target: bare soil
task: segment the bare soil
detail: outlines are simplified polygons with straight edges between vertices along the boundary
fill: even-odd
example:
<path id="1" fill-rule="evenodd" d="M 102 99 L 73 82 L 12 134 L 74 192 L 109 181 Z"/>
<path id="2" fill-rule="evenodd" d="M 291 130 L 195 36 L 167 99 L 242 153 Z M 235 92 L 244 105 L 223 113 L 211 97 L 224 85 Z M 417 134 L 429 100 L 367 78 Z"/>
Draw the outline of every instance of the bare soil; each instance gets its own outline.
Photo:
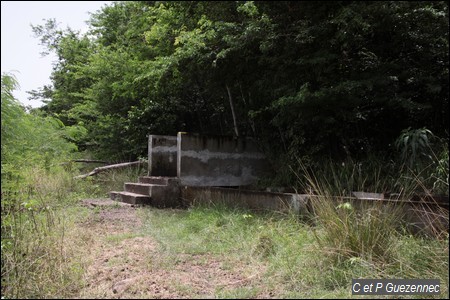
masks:
<path id="1" fill-rule="evenodd" d="M 83 204 L 93 209 L 93 213 L 87 220 L 80 224 L 81 229 L 92 236 L 87 259 L 88 264 L 85 279 L 86 284 L 77 297 L 82 298 L 202 298 L 233 297 L 242 295 L 242 291 L 250 291 L 249 296 L 253 298 L 269 298 L 274 296 L 262 286 L 260 275 L 264 273 L 264 267 L 234 262 L 230 264 L 226 257 L 213 256 L 208 254 L 194 255 L 181 253 L 174 255 L 165 252 L 152 237 L 144 235 L 137 230 L 142 226 L 142 222 L 136 211 L 142 209 L 129 204 L 115 202 L 108 199 L 86 199 Z"/>

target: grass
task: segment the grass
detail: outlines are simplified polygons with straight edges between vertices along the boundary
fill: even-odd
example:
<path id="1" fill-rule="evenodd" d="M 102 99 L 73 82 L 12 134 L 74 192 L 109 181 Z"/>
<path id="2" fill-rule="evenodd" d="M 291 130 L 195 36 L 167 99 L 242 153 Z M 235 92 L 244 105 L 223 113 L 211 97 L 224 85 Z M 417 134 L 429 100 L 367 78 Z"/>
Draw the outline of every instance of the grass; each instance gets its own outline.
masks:
<path id="1" fill-rule="evenodd" d="M 379 219 L 352 235 L 357 241 L 346 240 L 344 233 L 336 235 L 334 240 L 329 234 L 329 229 L 322 223 L 312 226 L 306 225 L 294 216 L 273 213 L 257 214 L 243 210 L 227 208 L 219 205 L 209 207 L 204 206 L 192 207 L 188 211 L 148 209 L 142 211 L 144 223 L 143 232 L 155 238 L 159 243 L 160 247 L 159 251 L 170 257 L 165 263 L 164 267 L 169 269 L 177 264 L 177 258 L 185 254 L 196 255 L 211 255 L 227 263 L 231 269 L 241 265 L 248 274 L 252 274 L 252 269 L 263 270 L 258 279 L 238 288 L 234 287 L 223 287 L 216 289 L 215 298 L 252 298 L 256 297 L 293 298 L 334 298 L 351 297 L 350 285 L 352 278 L 440 278 L 443 299 L 448 295 L 448 241 L 403 235 L 395 231 L 384 233 L 364 234 L 363 230 L 387 229 L 391 225 L 390 221 L 381 221 L 383 214 L 373 217 Z M 354 228 L 340 228 L 347 233 Z M 341 240 L 342 244 L 337 244 L 337 240 Z"/>
<path id="2" fill-rule="evenodd" d="M 182 254 L 199 255 L 212 255 L 223 262 L 223 267 L 232 269 L 241 266 L 251 277 L 255 270 L 269 268 L 265 284 L 273 286 L 273 275 L 283 280 L 287 278 L 295 278 L 301 271 L 295 267 L 305 258 L 309 262 L 309 257 L 314 254 L 314 250 L 305 251 L 314 240 L 308 228 L 296 220 L 295 216 L 281 216 L 277 213 L 271 214 L 254 214 L 246 210 L 228 208 L 221 205 L 210 206 L 203 205 L 184 210 L 164 210 L 150 209 L 142 211 L 144 223 L 143 231 L 156 239 L 159 243 L 161 252 L 172 257 L 171 262 L 176 263 L 176 258 Z M 216 290 L 216 297 L 253 297 L 267 289 L 261 282 L 255 285 L 237 288 L 231 288 L 223 287 Z M 284 270 L 282 274 L 278 272 Z M 272 277 L 268 274 L 273 273 Z"/>
<path id="3" fill-rule="evenodd" d="M 190 259 L 195 259 L 200 268 L 207 268 L 211 261 L 217 262 L 223 271 L 239 275 L 239 284 L 218 284 L 213 291 L 215 298 L 351 298 L 350 284 L 352 278 L 437 278 L 441 280 L 441 298 L 448 298 L 448 234 L 412 236 L 400 220 L 404 211 L 401 206 L 357 205 L 346 200 L 347 191 L 358 185 L 363 190 L 365 182 L 374 182 L 353 172 L 353 182 L 345 182 L 346 174 L 340 173 L 335 176 L 336 180 L 320 181 L 313 177 L 308 178 L 309 186 L 318 196 L 312 206 L 315 212 L 307 223 L 296 215 L 276 212 L 258 213 L 243 209 L 231 208 L 219 203 L 193 206 L 186 210 L 145 208 L 139 210 L 143 226 L 132 233 L 107 236 L 105 241 L 114 244 L 136 237 L 149 237 L 158 243 L 158 252 L 149 254 L 147 267 L 151 271 L 164 270 L 173 271 Z M 84 276 L 88 262 L 85 257 L 93 242 L 93 237 L 77 228 L 78 223 L 96 212 L 80 207 L 78 201 L 83 198 L 105 197 L 108 191 L 122 188 L 124 181 L 135 181 L 141 171 L 132 169 L 102 174 L 95 178 L 79 181 L 72 180 L 73 172 L 58 170 L 51 172 L 35 169 L 28 172 L 25 182 L 2 184 L 2 298 L 74 298 L 85 284 Z M 181 294 L 196 298 L 195 290 L 189 285 L 175 280 L 173 285 Z M 379 182 L 380 192 L 387 187 Z"/>
<path id="4" fill-rule="evenodd" d="M 73 180 L 76 170 L 60 166 L 53 166 L 49 169 L 34 166 L 20 169 L 12 176 L 4 178 L 2 173 L 2 190 L 1 257 L 1 292 L 2 298 L 51 298 L 56 296 L 64 298 L 71 297 L 84 285 L 83 278 L 87 262 L 84 255 L 88 249 L 92 239 L 83 232 L 79 232 L 76 224 L 86 219 L 92 212 L 85 208 L 79 206 L 79 200 L 84 198 L 105 197 L 113 185 L 123 185 L 124 181 L 134 180 L 143 171 L 130 168 L 125 170 L 103 174 L 97 178 L 90 178 L 86 180 Z M 109 184 L 100 183 L 108 180 Z"/>
<path id="5" fill-rule="evenodd" d="M 423 218 L 425 225 L 421 235 L 414 235 L 406 215 L 412 212 L 408 199 L 420 187 L 424 188 L 424 184 L 420 180 L 416 180 L 415 184 L 403 185 L 405 178 L 400 178 L 398 186 L 403 187 L 396 200 L 392 203 L 379 201 L 352 202 L 347 198 L 349 190 L 366 190 L 365 182 L 377 182 L 379 192 L 385 191 L 392 186 L 397 186 L 391 181 L 380 181 L 377 171 L 372 177 L 368 176 L 362 179 L 361 174 L 355 174 L 354 169 L 348 173 L 331 168 L 330 172 L 332 176 L 324 176 L 319 179 L 304 169 L 305 178 L 309 188 L 316 196 L 310 201 L 313 212 L 312 217 L 315 225 L 314 234 L 319 250 L 323 255 L 323 260 L 330 264 L 329 272 L 322 270 L 325 275 L 323 283 L 326 288 L 339 289 L 346 286 L 352 278 L 440 278 L 442 297 L 448 296 L 448 212 L 440 211 L 437 213 L 445 220 L 440 224 L 435 222 L 430 218 Z M 426 211 L 422 206 L 418 214 L 425 215 Z M 355 176 L 359 185 L 354 184 Z M 444 229 L 441 224 L 447 224 Z"/>
<path id="6" fill-rule="evenodd" d="M 438 278 L 441 282 L 441 298 L 448 297 L 448 228 L 440 228 L 431 222 L 427 224 L 432 229 L 420 235 L 414 235 L 404 215 L 412 213 L 409 206 L 398 201 L 390 204 L 383 202 L 353 202 L 348 198 L 352 191 L 397 192 L 397 200 L 405 200 L 424 185 L 417 176 L 411 175 L 411 181 L 405 176 L 397 179 L 383 177 L 382 167 L 375 168 L 373 173 L 366 172 L 359 165 L 347 166 L 340 168 L 333 166 L 326 173 L 320 173 L 320 180 L 305 168 L 302 173 L 307 175 L 300 182 L 306 182 L 304 189 L 316 194 L 311 203 L 311 213 L 307 222 L 294 215 L 275 213 L 257 214 L 250 211 L 226 207 L 220 203 L 220 199 L 211 199 L 210 205 L 197 205 L 185 211 L 148 210 L 144 218 L 144 232 L 156 238 L 163 252 L 168 253 L 174 258 L 183 253 L 202 255 L 210 254 L 226 258 L 232 265 L 249 264 L 264 271 L 259 281 L 237 290 L 223 289 L 217 291 L 215 297 L 255 297 L 262 296 L 305 298 L 334 298 L 351 297 L 350 283 L 353 278 Z M 448 213 L 443 217 L 448 225 Z"/>

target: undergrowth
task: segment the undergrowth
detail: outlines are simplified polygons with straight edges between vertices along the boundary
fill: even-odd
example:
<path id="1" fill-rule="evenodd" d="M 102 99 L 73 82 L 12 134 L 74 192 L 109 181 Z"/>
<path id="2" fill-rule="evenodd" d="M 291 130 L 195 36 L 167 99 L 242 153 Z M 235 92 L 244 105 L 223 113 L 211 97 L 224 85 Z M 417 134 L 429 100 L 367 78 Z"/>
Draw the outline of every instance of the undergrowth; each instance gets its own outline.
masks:
<path id="1" fill-rule="evenodd" d="M 277 298 L 321 298 L 326 297 L 339 298 L 351 296 L 350 284 L 353 278 L 437 278 L 441 280 L 441 297 L 445 298 L 448 293 L 448 240 L 432 239 L 405 234 L 390 227 L 395 218 L 390 216 L 388 220 L 382 220 L 390 210 L 386 209 L 375 213 L 379 207 L 370 207 L 372 222 L 366 219 L 358 224 L 345 223 L 347 227 L 336 224 L 342 221 L 342 216 L 336 216 L 332 224 L 319 223 L 315 225 L 306 224 L 293 214 L 265 213 L 257 213 L 241 209 L 226 207 L 218 203 L 207 206 L 194 206 L 187 210 L 166 210 L 150 209 L 142 211 L 144 223 L 143 232 L 153 237 L 159 242 L 160 252 L 165 254 L 166 260 L 158 262 L 167 268 L 176 263 L 178 256 L 182 254 L 201 255 L 212 255 L 234 266 L 245 265 L 249 268 L 264 270 L 261 276 L 262 280 L 245 287 L 253 291 L 252 298 L 270 293 Z M 216 297 L 233 294 L 233 290 L 221 290 Z M 336 208 L 336 213 L 347 208 Z"/>
<path id="2" fill-rule="evenodd" d="M 83 254 L 89 249 L 89 244 L 82 233 L 78 232 L 77 224 L 87 218 L 90 213 L 88 209 L 80 206 L 80 200 L 87 198 L 105 198 L 112 189 L 123 185 L 124 181 L 133 181 L 142 173 L 143 169 L 131 168 L 104 173 L 99 176 L 85 180 L 74 179 L 73 177 L 81 172 L 74 164 L 54 164 L 47 169 L 36 166 L 30 166 L 23 168 L 17 168 L 7 174 L 4 167 L 2 171 L 2 194 L 1 209 L 2 213 L 1 234 L 1 290 L 2 298 L 52 298 L 56 296 L 63 298 L 73 297 L 85 284 L 83 280 L 87 262 Z"/>

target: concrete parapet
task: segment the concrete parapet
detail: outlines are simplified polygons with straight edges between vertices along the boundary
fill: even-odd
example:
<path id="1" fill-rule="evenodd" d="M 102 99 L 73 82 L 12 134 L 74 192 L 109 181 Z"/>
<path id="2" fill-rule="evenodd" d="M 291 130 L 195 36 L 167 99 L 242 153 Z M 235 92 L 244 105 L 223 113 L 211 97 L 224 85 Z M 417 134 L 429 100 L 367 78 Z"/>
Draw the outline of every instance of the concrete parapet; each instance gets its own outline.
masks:
<path id="1" fill-rule="evenodd" d="M 148 146 L 148 172 L 149 176 L 168 176 L 172 177 L 177 176 L 177 136 L 149 135 Z"/>
<path id="2" fill-rule="evenodd" d="M 263 153 L 259 151 L 255 141 L 249 138 L 237 138 L 221 136 L 203 136 L 183 133 L 179 132 L 177 137 L 178 141 L 177 171 L 177 175 L 180 180 L 181 185 L 198 186 L 243 186 L 255 184 L 260 177 L 270 171 L 269 166 Z"/>
<path id="3" fill-rule="evenodd" d="M 306 207 L 308 195 L 285 193 L 272 193 L 260 191 L 244 190 L 227 188 L 213 187 L 201 187 L 183 186 L 181 190 L 182 203 L 186 206 L 202 203 L 201 204 L 217 203 L 254 210 L 293 211 L 291 212 L 301 213 L 306 212 Z"/>

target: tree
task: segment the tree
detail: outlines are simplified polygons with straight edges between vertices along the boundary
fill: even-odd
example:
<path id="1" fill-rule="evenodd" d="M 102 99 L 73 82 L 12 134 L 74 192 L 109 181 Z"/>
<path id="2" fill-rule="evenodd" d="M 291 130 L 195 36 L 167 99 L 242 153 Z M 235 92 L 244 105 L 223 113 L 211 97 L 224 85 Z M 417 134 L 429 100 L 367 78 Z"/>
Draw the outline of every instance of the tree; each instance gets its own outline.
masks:
<path id="1" fill-rule="evenodd" d="M 13 74 L 3 73 L 1 79 L 1 84 L 2 88 L 1 95 L 1 149 L 2 171 L 2 184 L 4 179 L 9 179 L 11 175 L 18 174 L 23 165 L 32 164 L 43 166 L 48 168 L 53 160 L 63 159 L 78 148 L 68 140 L 78 133 L 70 127 L 65 127 L 61 121 L 52 117 L 45 117 L 38 111 L 34 111 L 30 113 L 26 112 L 24 108 L 13 96 L 12 92 L 19 87 L 17 82 Z"/>
<path id="2" fill-rule="evenodd" d="M 388 152 L 403 129 L 426 127 L 437 136 L 448 138 L 448 7 L 443 1 L 419 2 L 362 2 L 230 1 L 205 2 L 183 1 L 137 2 L 115 2 L 92 16 L 88 35 L 59 30 L 51 22 L 37 31 L 48 49 L 59 53 L 53 74 L 53 88 L 46 90 L 46 96 L 52 99 L 43 109 L 46 113 L 60 117 L 65 124 L 86 127 L 87 135 L 80 144 L 101 156 L 121 160 L 133 160 L 146 154 L 146 137 L 148 133 L 175 135 L 178 130 L 210 134 L 234 134 L 255 136 L 273 160 L 285 159 L 283 164 L 292 164 L 300 157 L 364 158 L 368 152 Z"/>

